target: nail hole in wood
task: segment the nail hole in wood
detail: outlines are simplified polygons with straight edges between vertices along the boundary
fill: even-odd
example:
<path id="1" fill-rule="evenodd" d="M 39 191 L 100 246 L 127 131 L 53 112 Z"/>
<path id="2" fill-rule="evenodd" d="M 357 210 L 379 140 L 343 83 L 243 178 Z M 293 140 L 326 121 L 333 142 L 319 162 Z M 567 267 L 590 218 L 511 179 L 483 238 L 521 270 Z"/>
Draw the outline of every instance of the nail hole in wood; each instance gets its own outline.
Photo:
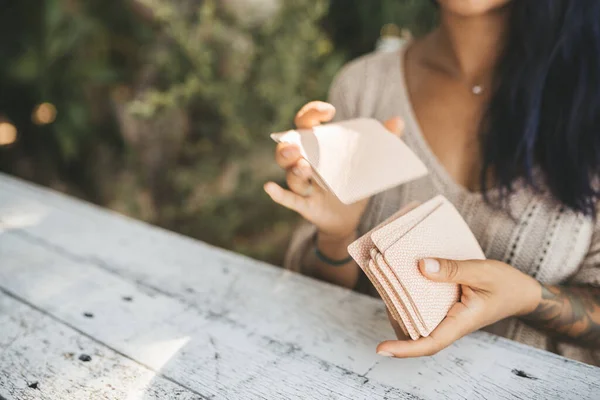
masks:
<path id="1" fill-rule="evenodd" d="M 529 379 L 536 380 L 539 379 L 521 370 L 516 369 L 512 369 L 511 372 L 515 375 L 524 378 Z"/>

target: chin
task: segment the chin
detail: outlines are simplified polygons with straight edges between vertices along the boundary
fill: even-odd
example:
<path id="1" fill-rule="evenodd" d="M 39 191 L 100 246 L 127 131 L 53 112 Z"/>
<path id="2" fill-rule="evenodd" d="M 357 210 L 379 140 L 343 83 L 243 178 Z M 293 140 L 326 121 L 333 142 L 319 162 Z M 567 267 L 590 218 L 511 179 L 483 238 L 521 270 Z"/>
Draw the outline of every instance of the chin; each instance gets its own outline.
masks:
<path id="1" fill-rule="evenodd" d="M 436 0 L 442 10 L 465 17 L 477 16 L 487 14 L 498 10 L 509 4 L 512 0 Z"/>

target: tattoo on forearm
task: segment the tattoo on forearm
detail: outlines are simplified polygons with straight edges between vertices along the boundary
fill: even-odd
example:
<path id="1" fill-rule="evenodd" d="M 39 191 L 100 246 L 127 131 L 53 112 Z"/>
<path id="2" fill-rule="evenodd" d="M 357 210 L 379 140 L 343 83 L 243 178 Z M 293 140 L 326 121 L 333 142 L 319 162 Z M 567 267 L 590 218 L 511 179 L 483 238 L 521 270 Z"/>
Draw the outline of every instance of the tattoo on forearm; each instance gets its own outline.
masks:
<path id="1" fill-rule="evenodd" d="M 600 288 L 582 287 L 573 286 L 569 287 L 547 286 L 542 285 L 542 299 L 534 311 L 523 317 L 524 321 L 533 327 L 544 331 L 559 340 L 587 347 L 600 347 Z"/>

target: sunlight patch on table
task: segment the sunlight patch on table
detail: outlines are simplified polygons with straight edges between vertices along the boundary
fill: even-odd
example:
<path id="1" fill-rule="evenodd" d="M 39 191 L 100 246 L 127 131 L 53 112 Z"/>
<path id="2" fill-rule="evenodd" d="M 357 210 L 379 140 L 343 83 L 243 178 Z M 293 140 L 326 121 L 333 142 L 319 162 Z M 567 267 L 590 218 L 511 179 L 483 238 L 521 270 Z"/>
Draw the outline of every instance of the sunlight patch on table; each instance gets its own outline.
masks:
<path id="1" fill-rule="evenodd" d="M 46 212 L 21 211 L 15 210 L 9 210 L 8 213 L 0 214 L 0 233 L 11 230 L 16 229 L 20 229 L 29 227 L 37 225 L 46 217 Z"/>

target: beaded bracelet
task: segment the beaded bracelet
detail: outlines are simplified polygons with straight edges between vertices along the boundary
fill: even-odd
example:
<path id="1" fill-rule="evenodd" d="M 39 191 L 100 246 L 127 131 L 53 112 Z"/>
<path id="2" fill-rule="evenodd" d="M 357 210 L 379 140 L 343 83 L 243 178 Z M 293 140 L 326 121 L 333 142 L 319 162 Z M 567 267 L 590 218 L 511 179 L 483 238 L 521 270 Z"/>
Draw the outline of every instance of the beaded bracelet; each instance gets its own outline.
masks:
<path id="1" fill-rule="evenodd" d="M 350 255 L 346 258 L 339 260 L 332 259 L 328 257 L 320 251 L 317 244 L 318 236 L 316 233 L 313 240 L 315 250 L 315 254 L 318 259 L 323 262 L 332 266 L 342 266 L 352 261 L 352 257 Z"/>

